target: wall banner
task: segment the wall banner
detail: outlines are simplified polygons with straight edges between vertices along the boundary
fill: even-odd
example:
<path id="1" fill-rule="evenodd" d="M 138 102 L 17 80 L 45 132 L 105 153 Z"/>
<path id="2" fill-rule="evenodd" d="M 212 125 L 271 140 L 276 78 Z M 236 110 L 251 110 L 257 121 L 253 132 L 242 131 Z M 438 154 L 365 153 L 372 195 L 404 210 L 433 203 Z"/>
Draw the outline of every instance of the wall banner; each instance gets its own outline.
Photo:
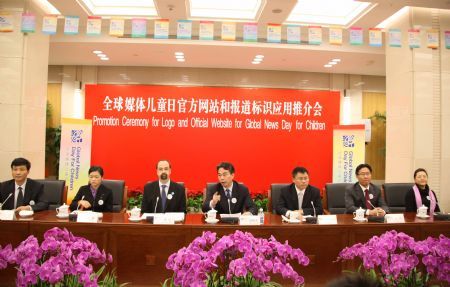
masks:
<path id="1" fill-rule="evenodd" d="M 60 154 L 59 177 L 60 180 L 65 180 L 68 187 L 67 202 L 69 205 L 81 186 L 88 184 L 88 171 L 90 167 L 91 153 L 92 125 L 92 120 L 61 118 L 61 141 Z"/>
<path id="2" fill-rule="evenodd" d="M 311 184 L 321 187 L 332 179 L 332 127 L 339 123 L 340 97 L 338 91 L 314 91 L 260 88 L 199 87 L 155 86 L 145 85 L 85 85 L 85 116 L 93 121 L 92 164 L 104 166 L 106 178 L 124 179 L 129 189 L 142 188 L 147 181 L 156 179 L 155 163 L 161 159 L 169 159 L 172 165 L 172 180 L 184 182 L 189 190 L 203 190 L 207 182 L 217 182 L 216 164 L 224 160 L 234 164 L 236 169 L 235 179 L 244 183 L 253 191 L 265 191 L 275 182 L 292 182 L 291 171 L 297 165 L 305 166 L 311 173 Z"/>
<path id="3" fill-rule="evenodd" d="M 352 183 L 356 181 L 355 169 L 358 165 L 365 162 L 365 125 L 339 125 L 334 127 L 333 134 L 333 183 Z"/>

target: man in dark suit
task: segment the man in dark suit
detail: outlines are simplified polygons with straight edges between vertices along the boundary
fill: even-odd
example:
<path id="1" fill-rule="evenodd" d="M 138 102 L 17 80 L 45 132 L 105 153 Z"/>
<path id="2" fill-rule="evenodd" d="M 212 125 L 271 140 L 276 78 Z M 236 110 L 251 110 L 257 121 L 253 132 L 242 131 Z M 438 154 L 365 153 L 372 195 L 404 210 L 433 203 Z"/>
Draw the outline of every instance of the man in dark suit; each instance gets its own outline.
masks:
<path id="1" fill-rule="evenodd" d="M 309 185 L 309 173 L 305 167 L 296 167 L 292 172 L 293 183 L 282 189 L 279 199 L 276 205 L 277 213 L 284 215 L 289 218 L 292 211 L 297 211 L 301 214 L 306 215 L 316 215 L 323 214 L 322 204 L 319 189 L 313 186 Z"/>
<path id="2" fill-rule="evenodd" d="M 48 203 L 44 198 L 44 191 L 43 184 L 37 182 L 31 179 L 27 178 L 31 167 L 30 162 L 24 158 L 17 158 L 12 161 L 11 166 L 13 180 L 3 182 L 0 186 L 0 204 L 3 203 L 2 209 L 9 210 L 15 209 L 16 213 L 22 210 L 32 210 L 36 212 L 48 209 Z"/>
<path id="3" fill-rule="evenodd" d="M 234 166 L 230 163 L 226 162 L 221 162 L 216 168 L 218 175 L 219 183 L 210 187 L 207 191 L 207 195 L 202 207 L 203 212 L 207 212 L 211 209 L 217 210 L 219 214 L 227 213 L 228 214 L 239 213 L 252 214 L 256 215 L 258 211 L 256 205 L 252 200 L 248 188 L 244 185 L 233 180 L 235 172 Z"/>
<path id="4" fill-rule="evenodd" d="M 185 189 L 182 185 L 170 180 L 171 170 L 171 163 L 167 160 L 159 160 L 156 166 L 157 174 L 159 180 L 149 183 L 144 186 L 144 191 L 141 209 L 141 213 L 148 213 L 181 212 L 186 212 L 186 198 Z"/>
<path id="5" fill-rule="evenodd" d="M 383 216 L 389 211 L 387 206 L 382 197 L 380 189 L 376 186 L 371 183 L 371 177 L 372 169 L 369 164 L 361 164 L 357 166 L 355 171 L 358 182 L 346 189 L 345 193 L 345 197 L 346 213 L 352 213 L 360 208 L 365 209 L 366 215 L 379 216 Z"/>

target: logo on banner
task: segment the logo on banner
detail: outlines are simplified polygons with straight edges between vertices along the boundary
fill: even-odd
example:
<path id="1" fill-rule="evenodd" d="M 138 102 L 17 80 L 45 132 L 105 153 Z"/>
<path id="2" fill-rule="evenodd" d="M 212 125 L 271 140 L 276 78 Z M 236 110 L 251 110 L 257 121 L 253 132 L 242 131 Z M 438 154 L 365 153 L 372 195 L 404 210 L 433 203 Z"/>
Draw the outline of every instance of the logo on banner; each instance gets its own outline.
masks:
<path id="1" fill-rule="evenodd" d="M 72 143 L 81 143 L 83 142 L 82 135 L 83 131 L 81 130 L 71 130 L 71 139 Z"/>
<path id="2" fill-rule="evenodd" d="M 354 139 L 354 135 L 343 135 L 343 146 L 346 147 L 353 147 L 355 146 Z"/>

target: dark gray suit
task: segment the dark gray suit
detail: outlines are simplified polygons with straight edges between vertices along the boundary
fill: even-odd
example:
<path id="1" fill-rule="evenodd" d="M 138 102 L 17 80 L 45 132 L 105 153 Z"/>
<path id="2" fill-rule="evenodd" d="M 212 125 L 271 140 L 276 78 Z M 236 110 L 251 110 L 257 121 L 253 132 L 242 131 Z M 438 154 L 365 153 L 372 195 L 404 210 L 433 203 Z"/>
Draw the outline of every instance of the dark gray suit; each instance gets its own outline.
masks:
<path id="1" fill-rule="evenodd" d="M 258 211 L 256 206 L 251 197 L 248 189 L 245 185 L 237 183 L 236 181 L 233 181 L 233 187 L 231 193 L 232 198 L 230 201 L 230 207 L 228 204 L 228 200 L 225 193 L 223 186 L 219 183 L 210 187 L 207 191 L 206 198 L 203 204 L 202 209 L 203 212 L 206 212 L 210 210 L 210 202 L 213 196 L 217 192 L 219 192 L 221 199 L 217 204 L 215 208 L 219 214 L 230 213 L 241 213 L 247 211 L 251 212 L 252 214 L 256 215 Z"/>
<path id="2" fill-rule="evenodd" d="M 361 207 L 362 209 L 366 209 L 366 202 L 365 198 L 364 193 L 358 181 L 352 186 L 348 187 L 345 191 L 345 199 L 346 213 L 352 213 Z M 369 188 L 369 196 L 372 195 L 372 197 L 370 200 L 373 206 L 382 208 L 387 214 L 389 211 L 388 207 L 384 201 L 382 197 L 380 189 L 376 186 L 370 183 Z"/>
<path id="3" fill-rule="evenodd" d="M 43 210 L 47 210 L 48 206 L 48 202 L 44 198 L 44 189 L 43 184 L 28 178 L 26 184 L 24 194 L 23 202 L 23 206 L 27 206 L 30 205 L 34 212 L 42 211 Z M 7 199 L 10 193 L 12 193 L 11 197 L 6 201 L 1 209 L 10 210 L 14 209 L 15 180 L 9 180 L 1 183 L 0 188 L 0 203 Z"/>
<path id="4" fill-rule="evenodd" d="M 142 213 L 155 213 L 155 206 L 157 203 L 156 211 L 157 213 L 172 212 L 182 212 L 186 213 L 186 199 L 185 188 L 181 185 L 171 180 L 167 194 L 170 195 L 171 199 L 167 198 L 165 207 L 162 206 L 160 185 L 158 180 L 148 183 L 144 187 L 144 191 L 141 208 Z"/>

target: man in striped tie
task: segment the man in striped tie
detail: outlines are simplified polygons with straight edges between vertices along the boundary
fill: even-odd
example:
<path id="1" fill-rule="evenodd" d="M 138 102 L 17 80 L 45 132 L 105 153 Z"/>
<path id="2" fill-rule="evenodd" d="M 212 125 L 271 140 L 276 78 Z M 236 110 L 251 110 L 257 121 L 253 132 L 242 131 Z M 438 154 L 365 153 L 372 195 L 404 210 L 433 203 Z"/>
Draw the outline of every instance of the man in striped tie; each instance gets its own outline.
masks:
<path id="1" fill-rule="evenodd" d="M 0 208 L 7 210 L 15 209 L 16 213 L 22 210 L 32 210 L 35 212 L 45 210 L 48 208 L 48 202 L 45 200 L 43 184 L 28 178 L 31 166 L 31 164 L 26 158 L 15 158 L 11 164 L 11 170 L 13 179 L 0 184 L 0 204 L 3 204 Z"/>
<path id="2" fill-rule="evenodd" d="M 356 169 L 355 172 L 358 182 L 346 189 L 345 193 L 345 197 L 346 213 L 352 213 L 360 208 L 364 209 L 366 215 L 377 216 L 384 216 L 388 212 L 388 208 L 385 202 L 382 197 L 381 193 L 380 188 L 375 185 L 371 183 L 371 179 L 372 169 L 369 164 L 359 164 Z"/>

